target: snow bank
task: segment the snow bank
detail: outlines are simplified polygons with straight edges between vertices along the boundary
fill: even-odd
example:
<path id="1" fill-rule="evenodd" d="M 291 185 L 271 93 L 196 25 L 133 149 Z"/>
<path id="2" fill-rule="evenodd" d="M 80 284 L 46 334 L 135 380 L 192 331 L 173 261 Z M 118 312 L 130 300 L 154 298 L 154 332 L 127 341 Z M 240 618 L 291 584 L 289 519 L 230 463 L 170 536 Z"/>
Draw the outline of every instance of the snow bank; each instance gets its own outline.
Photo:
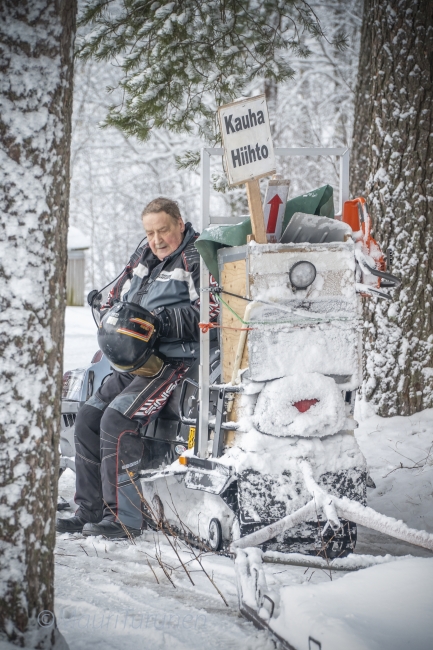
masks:
<path id="1" fill-rule="evenodd" d="M 368 505 L 383 514 L 403 520 L 408 526 L 433 533 L 433 506 L 432 502 L 433 486 L 433 409 L 428 409 L 412 416 L 384 418 L 377 416 L 370 404 L 362 400 L 356 400 L 355 416 L 359 423 L 359 428 L 355 431 L 356 438 L 366 458 L 370 474 L 377 488 L 368 489 Z M 395 541 L 382 535 L 361 528 L 359 532 L 358 548 L 363 552 L 403 554 L 417 552 L 422 550 Z"/>
<path id="2" fill-rule="evenodd" d="M 412 558 L 393 563 L 375 566 L 327 584 L 284 587 L 280 593 L 280 609 L 277 618 L 271 622 L 273 630 L 285 638 L 298 650 L 310 650 L 315 645 L 309 645 L 309 637 L 320 643 L 322 648 L 332 648 L 339 650 L 399 650 L 410 648 L 418 650 L 431 650 L 433 634 L 433 619 L 431 615 L 431 604 L 433 600 L 433 559 Z"/>

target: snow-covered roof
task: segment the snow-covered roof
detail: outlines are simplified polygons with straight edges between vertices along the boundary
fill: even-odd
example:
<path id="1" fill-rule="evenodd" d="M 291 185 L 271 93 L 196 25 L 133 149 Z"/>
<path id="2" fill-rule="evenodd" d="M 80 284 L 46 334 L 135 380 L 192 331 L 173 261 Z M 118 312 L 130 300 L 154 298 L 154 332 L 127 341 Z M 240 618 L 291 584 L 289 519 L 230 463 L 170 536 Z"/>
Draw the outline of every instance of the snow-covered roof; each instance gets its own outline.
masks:
<path id="1" fill-rule="evenodd" d="M 76 227 L 72 226 L 69 226 L 68 235 L 67 246 L 68 250 L 77 250 L 88 249 L 90 246 L 90 241 L 89 237 Z"/>

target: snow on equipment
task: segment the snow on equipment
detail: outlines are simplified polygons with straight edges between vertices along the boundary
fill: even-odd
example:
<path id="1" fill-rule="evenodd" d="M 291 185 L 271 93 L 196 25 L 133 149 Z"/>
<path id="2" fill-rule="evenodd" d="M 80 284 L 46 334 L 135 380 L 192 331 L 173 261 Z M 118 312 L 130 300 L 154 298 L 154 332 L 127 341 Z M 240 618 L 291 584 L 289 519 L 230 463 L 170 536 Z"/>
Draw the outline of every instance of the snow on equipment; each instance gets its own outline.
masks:
<path id="1" fill-rule="evenodd" d="M 316 479 L 338 494 L 365 504 L 366 465 L 353 434 L 355 423 L 352 417 L 355 391 L 360 382 L 360 359 L 358 301 L 355 286 L 355 269 L 354 242 L 344 242 L 259 245 L 255 243 L 241 247 L 222 249 L 218 252 L 220 272 L 222 312 L 221 358 L 223 390 L 230 395 L 229 382 L 233 383 L 233 365 L 239 334 L 230 328 L 236 323 L 248 327 L 248 343 L 238 375 L 241 379 L 230 415 L 232 432 L 225 441 L 219 463 L 233 467 L 236 485 L 239 533 L 240 539 L 263 529 L 305 506 L 311 499 L 302 470 L 302 460 L 311 459 Z M 353 551 L 357 529 L 347 520 L 330 527 L 319 506 L 312 504 L 307 511 L 309 515 L 291 529 L 263 540 L 263 549 L 309 553 L 326 552 L 330 558 Z M 248 321 L 241 317 L 246 300 L 250 301 Z M 213 430 L 213 443 L 222 436 L 221 430 Z"/>

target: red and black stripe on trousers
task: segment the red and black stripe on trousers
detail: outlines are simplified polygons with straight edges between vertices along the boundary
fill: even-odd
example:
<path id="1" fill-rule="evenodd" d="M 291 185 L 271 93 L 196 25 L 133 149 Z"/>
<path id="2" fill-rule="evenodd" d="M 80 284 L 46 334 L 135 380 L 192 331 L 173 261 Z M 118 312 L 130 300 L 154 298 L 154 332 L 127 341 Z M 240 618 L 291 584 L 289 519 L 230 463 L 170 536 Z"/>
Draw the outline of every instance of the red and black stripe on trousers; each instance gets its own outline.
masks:
<path id="1" fill-rule="evenodd" d="M 98 523 L 102 518 L 121 522 L 126 526 L 137 529 L 142 528 L 141 487 L 138 475 L 144 448 L 139 432 L 140 427 L 154 420 L 167 402 L 171 394 L 190 366 L 191 360 L 178 359 L 165 363 L 156 376 L 151 378 L 138 377 L 131 374 L 114 372 L 78 412 L 75 425 L 76 463 L 76 488 L 75 501 L 79 506 L 76 514 L 89 522 Z"/>

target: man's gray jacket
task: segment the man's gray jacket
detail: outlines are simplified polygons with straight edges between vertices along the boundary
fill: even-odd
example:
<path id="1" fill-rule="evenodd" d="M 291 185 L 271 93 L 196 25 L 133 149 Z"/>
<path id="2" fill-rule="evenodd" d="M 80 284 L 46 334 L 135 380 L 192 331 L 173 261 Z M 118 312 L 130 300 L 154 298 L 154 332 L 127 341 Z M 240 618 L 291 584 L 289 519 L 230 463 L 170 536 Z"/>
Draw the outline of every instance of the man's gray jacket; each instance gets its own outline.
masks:
<path id="1" fill-rule="evenodd" d="M 187 222 L 184 238 L 177 250 L 161 261 L 152 253 L 148 243 L 141 247 L 134 253 L 120 278 L 110 292 L 107 306 L 111 306 L 118 300 L 136 303 L 157 315 L 163 324 L 159 346 L 159 351 L 168 358 L 193 358 L 199 355 L 198 343 L 199 339 L 199 321 L 200 257 L 194 244 L 199 235 L 193 229 L 191 224 Z M 219 310 L 219 305 L 211 295 L 210 320 L 215 320 Z"/>

